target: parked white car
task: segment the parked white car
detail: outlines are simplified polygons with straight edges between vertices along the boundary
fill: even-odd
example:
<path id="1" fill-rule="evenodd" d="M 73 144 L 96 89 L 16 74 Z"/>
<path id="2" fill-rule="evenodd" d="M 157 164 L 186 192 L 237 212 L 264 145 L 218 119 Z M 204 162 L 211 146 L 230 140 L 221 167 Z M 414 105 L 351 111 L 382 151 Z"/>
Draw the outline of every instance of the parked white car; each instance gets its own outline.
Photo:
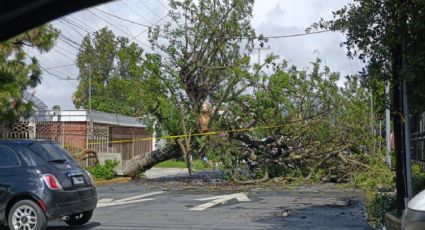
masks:
<path id="1" fill-rule="evenodd" d="M 425 229 L 425 190 L 419 193 L 408 202 L 407 207 L 404 213 L 403 214 L 403 221 L 404 229 L 407 230 L 421 230 Z"/>

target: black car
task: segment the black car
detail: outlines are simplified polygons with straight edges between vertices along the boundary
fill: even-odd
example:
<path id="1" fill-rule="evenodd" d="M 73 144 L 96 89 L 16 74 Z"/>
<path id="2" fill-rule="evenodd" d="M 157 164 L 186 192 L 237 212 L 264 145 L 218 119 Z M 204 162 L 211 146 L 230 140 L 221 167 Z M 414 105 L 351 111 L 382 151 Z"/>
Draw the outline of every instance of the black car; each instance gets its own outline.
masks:
<path id="1" fill-rule="evenodd" d="M 41 140 L 0 140 L 0 224 L 7 224 L 11 230 L 42 230 L 46 228 L 48 221 L 59 219 L 65 221 L 68 225 L 75 226 L 83 225 L 89 221 L 97 204 L 97 196 L 91 175 L 75 162 L 75 160 L 59 145 L 55 141 Z"/>

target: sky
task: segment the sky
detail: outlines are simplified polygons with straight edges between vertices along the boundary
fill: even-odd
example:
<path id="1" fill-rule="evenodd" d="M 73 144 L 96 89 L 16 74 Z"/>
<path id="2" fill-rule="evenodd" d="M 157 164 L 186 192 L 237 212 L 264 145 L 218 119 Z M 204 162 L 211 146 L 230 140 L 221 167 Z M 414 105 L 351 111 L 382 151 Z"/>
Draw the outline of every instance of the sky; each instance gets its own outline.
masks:
<path id="1" fill-rule="evenodd" d="M 167 15 L 169 9 L 167 0 L 119 0 L 65 16 L 52 22 L 55 27 L 61 30 L 62 34 L 53 49 L 46 53 L 40 53 L 36 51 L 28 50 L 30 54 L 38 58 L 43 69 L 42 82 L 35 90 L 35 95 L 47 104 L 50 108 L 55 105 L 60 105 L 62 110 L 75 108 L 72 102 L 72 96 L 78 86 L 78 70 L 74 64 L 80 43 L 84 36 L 106 26 L 117 35 L 131 38 L 141 46 L 147 52 L 151 51 L 147 41 L 147 32 L 145 27 L 124 21 L 113 17 L 102 12 L 106 12 L 146 25 L 160 25 L 166 23 L 169 19 Z M 304 33 L 305 29 L 321 18 L 332 19 L 332 11 L 342 8 L 343 4 L 348 4 L 351 0 L 257 0 L 254 6 L 252 24 L 258 34 L 262 34 L 266 36 L 285 35 Z M 345 38 L 343 34 L 334 32 L 327 33 L 315 34 L 299 37 L 276 39 L 271 39 L 266 47 L 271 46 L 266 50 L 261 50 L 260 55 L 261 60 L 268 54 L 273 53 L 278 55 L 301 69 L 308 69 L 316 58 L 322 59 L 324 64 L 330 67 L 331 71 L 340 72 L 342 76 L 358 73 L 362 66 L 360 61 L 346 58 L 346 48 L 341 45 Z M 258 52 L 252 57 L 257 60 Z"/>

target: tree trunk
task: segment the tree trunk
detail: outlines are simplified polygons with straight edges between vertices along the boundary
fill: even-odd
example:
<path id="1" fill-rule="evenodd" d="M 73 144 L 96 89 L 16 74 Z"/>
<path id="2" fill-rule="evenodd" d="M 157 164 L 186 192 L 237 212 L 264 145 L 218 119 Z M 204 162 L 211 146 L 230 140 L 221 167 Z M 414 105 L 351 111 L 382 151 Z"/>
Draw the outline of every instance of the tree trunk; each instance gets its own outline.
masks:
<path id="1" fill-rule="evenodd" d="M 187 166 L 189 176 L 192 176 L 192 166 L 191 162 L 192 154 L 190 153 L 188 153 L 186 159 L 186 168 Z"/>
<path id="2" fill-rule="evenodd" d="M 186 139 L 177 139 L 176 143 L 180 146 L 180 150 L 182 151 L 184 160 L 185 160 L 186 166 L 188 170 L 189 176 L 192 176 L 191 159 L 192 154 L 191 153 L 192 150 L 190 144 L 190 139 L 184 138 Z"/>
<path id="3" fill-rule="evenodd" d="M 180 152 L 176 145 L 166 146 L 166 147 L 155 150 L 149 153 L 140 154 L 134 157 L 126 162 L 123 167 L 123 174 L 127 176 L 136 177 L 140 173 L 148 170 L 158 163 L 171 159 L 176 158 L 181 156 Z"/>

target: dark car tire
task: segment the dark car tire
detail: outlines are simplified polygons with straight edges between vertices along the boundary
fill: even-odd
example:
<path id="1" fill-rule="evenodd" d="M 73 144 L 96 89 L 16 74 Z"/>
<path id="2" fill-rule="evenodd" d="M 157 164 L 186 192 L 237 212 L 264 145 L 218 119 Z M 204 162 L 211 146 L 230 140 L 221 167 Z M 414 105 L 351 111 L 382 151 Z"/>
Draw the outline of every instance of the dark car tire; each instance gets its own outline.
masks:
<path id="1" fill-rule="evenodd" d="M 30 225 L 29 229 L 34 230 L 45 230 L 47 226 L 47 220 L 45 215 L 39 205 L 34 202 L 30 200 L 22 200 L 13 205 L 8 215 L 8 225 L 11 230 L 19 229 L 20 228 L 15 228 L 15 224 L 22 224 L 22 223 Z M 20 218 L 15 216 L 15 214 L 20 211 L 22 214 L 22 210 L 26 214 L 25 218 Z M 28 222 L 33 221 L 32 224 Z M 30 218 L 26 217 L 29 216 Z"/>
<path id="2" fill-rule="evenodd" d="M 86 224 L 92 217 L 94 211 L 92 210 L 73 215 L 70 216 L 69 220 L 66 220 L 65 223 L 71 226 L 80 226 Z"/>

